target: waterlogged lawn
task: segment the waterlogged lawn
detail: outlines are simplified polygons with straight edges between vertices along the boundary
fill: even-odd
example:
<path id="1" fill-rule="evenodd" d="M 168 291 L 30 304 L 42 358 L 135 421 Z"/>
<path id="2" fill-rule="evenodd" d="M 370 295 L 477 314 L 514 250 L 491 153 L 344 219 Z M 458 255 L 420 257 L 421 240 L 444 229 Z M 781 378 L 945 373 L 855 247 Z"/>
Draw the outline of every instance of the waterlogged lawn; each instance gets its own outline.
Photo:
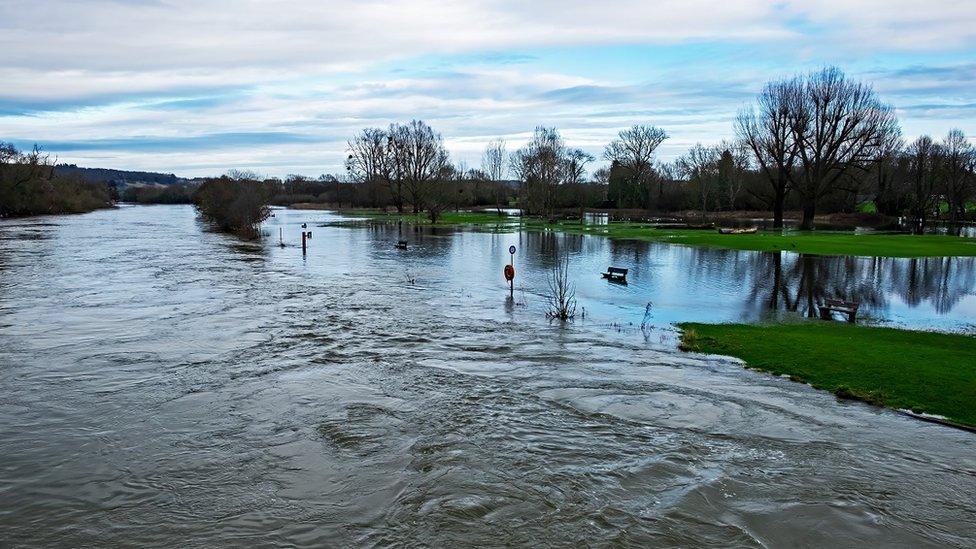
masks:
<path id="1" fill-rule="evenodd" d="M 689 351 L 734 356 L 745 361 L 748 367 L 791 378 L 848 398 L 855 398 L 879 405 L 944 416 L 957 423 L 976 427 L 976 337 L 961 335 L 856 326 L 841 323 L 805 322 L 806 323 L 759 325 L 682 323 L 682 348 Z"/>
<path id="2" fill-rule="evenodd" d="M 468 226 L 484 230 L 507 232 L 519 230 L 552 230 L 572 234 L 583 234 L 618 239 L 626 239 L 741 250 L 768 251 L 786 251 L 823 255 L 840 255 L 884 257 L 913 257 L 976 256 L 976 239 L 944 235 L 918 235 L 885 233 L 869 234 L 855 234 L 851 232 L 819 231 L 763 231 L 753 234 L 723 235 L 712 229 L 683 229 L 660 227 L 640 222 L 612 222 L 608 224 L 583 224 L 577 221 L 566 220 L 550 223 L 538 218 L 527 218 L 478 212 L 447 213 L 434 225 L 422 214 L 393 214 L 374 212 L 355 212 L 348 215 L 374 221 L 401 221 L 406 223 L 442 227 Z"/>

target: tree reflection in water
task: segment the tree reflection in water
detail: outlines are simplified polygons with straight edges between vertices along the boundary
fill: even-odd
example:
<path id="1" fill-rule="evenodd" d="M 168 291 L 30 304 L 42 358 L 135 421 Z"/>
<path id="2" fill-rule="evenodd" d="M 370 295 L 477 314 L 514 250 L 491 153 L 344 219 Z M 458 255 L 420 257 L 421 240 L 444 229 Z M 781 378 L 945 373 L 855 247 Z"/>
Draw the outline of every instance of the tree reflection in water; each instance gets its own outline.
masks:
<path id="1" fill-rule="evenodd" d="M 914 307 L 929 301 L 938 313 L 946 315 L 974 286 L 974 258 L 958 258 L 954 257 L 909 259 L 841 257 L 776 252 L 772 253 L 757 253 L 752 256 L 750 302 L 770 310 L 783 310 L 800 313 L 808 317 L 816 317 L 818 307 L 828 297 L 857 302 L 869 313 L 883 311 L 889 304 L 890 295 L 897 296 L 910 306 Z"/>

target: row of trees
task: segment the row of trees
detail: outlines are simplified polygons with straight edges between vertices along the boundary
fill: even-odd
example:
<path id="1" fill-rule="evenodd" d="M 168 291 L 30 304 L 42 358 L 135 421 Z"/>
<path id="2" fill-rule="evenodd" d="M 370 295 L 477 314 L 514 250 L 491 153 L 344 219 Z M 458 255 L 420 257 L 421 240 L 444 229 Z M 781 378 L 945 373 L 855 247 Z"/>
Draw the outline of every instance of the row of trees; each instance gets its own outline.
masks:
<path id="1" fill-rule="evenodd" d="M 924 134 L 906 146 L 899 145 L 875 157 L 871 172 L 875 180 L 874 201 L 879 211 L 890 214 L 906 213 L 911 221 L 913 232 L 920 233 L 924 231 L 931 218 L 940 214 L 944 205 L 949 221 L 960 221 L 966 218 L 968 208 L 976 197 L 976 149 L 970 144 L 961 130 L 953 129 L 939 142 Z"/>
<path id="2" fill-rule="evenodd" d="M 103 183 L 88 182 L 76 175 L 61 175 L 56 172 L 54 163 L 49 156 L 36 147 L 28 152 L 22 152 L 10 143 L 0 142 L 0 217 L 22 216 L 48 214 L 81 213 L 111 206 L 115 199 L 111 188 Z"/>
<path id="3" fill-rule="evenodd" d="M 499 211 L 513 203 L 526 213 L 551 219 L 570 210 L 582 214 L 586 208 L 616 208 L 660 212 L 697 210 L 703 218 L 715 210 L 770 210 L 774 227 L 782 227 L 785 211 L 801 210 L 801 228 L 811 229 L 818 212 L 852 211 L 870 200 L 881 214 L 909 217 L 913 229 L 921 233 L 942 208 L 950 221 L 965 220 L 976 196 L 976 151 L 961 130 L 953 130 L 941 141 L 923 136 L 905 145 L 894 110 L 867 85 L 851 79 L 834 67 L 808 74 L 767 83 L 753 104 L 740 111 L 734 121 L 735 139 L 711 145 L 697 144 L 671 163 L 658 160 L 657 150 L 669 138 L 666 130 L 650 125 L 636 125 L 620 132 L 602 151 L 608 166 L 588 174 L 587 167 L 597 159 L 582 149 L 568 146 L 556 128 L 538 127 L 527 144 L 510 152 L 502 139 L 488 143 L 477 169 L 451 161 L 442 137 L 422 120 L 363 130 L 349 141 L 345 174 L 314 179 L 298 176 L 260 181 L 256 175 L 237 173 L 204 183 L 200 188 L 142 187 L 126 191 L 125 199 L 138 202 L 185 202 L 192 199 L 207 216 L 234 230 L 249 230 L 264 213 L 253 198 L 275 203 L 328 202 L 341 206 L 393 207 L 398 211 L 424 212 L 435 222 L 446 209 L 492 205 Z M 81 211 L 112 204 L 111 191 L 103 184 L 88 184 L 76 177 L 58 176 L 50 159 L 37 149 L 26 154 L 0 142 L 0 216 Z M 222 213 L 217 201 L 226 200 L 236 204 Z M 225 189 L 237 184 L 247 188 L 235 194 Z"/>
<path id="4" fill-rule="evenodd" d="M 882 214 L 909 216 L 916 231 L 922 231 L 940 205 L 947 202 L 949 219 L 964 220 L 968 206 L 976 197 L 976 153 L 961 131 L 953 129 L 941 143 L 924 136 L 905 146 L 894 109 L 880 99 L 871 87 L 848 77 L 835 67 L 767 84 L 752 105 L 740 111 L 734 122 L 736 139 L 712 145 L 697 144 L 674 162 L 659 162 L 656 149 L 669 137 L 662 128 L 640 124 L 620 132 L 605 148 L 602 156 L 610 164 L 587 177 L 586 167 L 596 158 L 581 149 L 569 147 L 555 128 L 539 127 L 527 144 L 508 155 L 504 141 L 494 141 L 485 149 L 480 170 L 451 165 L 442 137 L 421 121 L 366 129 L 350 141 L 347 170 L 351 180 L 372 186 L 375 202 L 388 198 L 401 213 L 409 205 L 414 213 L 427 210 L 434 220 L 445 207 L 494 204 L 499 208 L 515 197 L 524 213 L 552 218 L 558 210 L 610 207 L 655 211 L 698 210 L 704 218 L 711 210 L 766 209 L 772 213 L 774 227 L 782 227 L 786 209 L 801 210 L 801 228 L 810 229 L 818 212 L 853 211 L 862 201 L 873 200 Z M 491 193 L 465 193 L 464 185 L 491 186 Z M 508 173 L 517 180 L 517 186 L 497 185 Z"/>

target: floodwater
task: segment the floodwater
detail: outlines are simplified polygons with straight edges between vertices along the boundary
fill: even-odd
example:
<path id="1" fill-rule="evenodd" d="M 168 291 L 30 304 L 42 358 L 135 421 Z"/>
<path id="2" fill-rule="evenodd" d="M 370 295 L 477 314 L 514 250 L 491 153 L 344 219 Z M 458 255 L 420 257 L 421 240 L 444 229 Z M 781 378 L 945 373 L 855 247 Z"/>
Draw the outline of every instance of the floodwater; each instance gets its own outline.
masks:
<path id="1" fill-rule="evenodd" d="M 264 228 L 272 236 L 253 244 L 206 230 L 188 206 L 127 207 L 84 215 L 0 221 L 0 546 L 364 546 L 635 545 L 972 547 L 976 531 L 976 435 L 832 396 L 783 379 L 745 370 L 735 360 L 678 353 L 668 323 L 686 319 L 753 319 L 771 315 L 803 316 L 812 299 L 856 294 L 872 322 L 963 331 L 971 329 L 974 309 L 972 260 L 836 260 L 715 251 L 545 234 L 414 232 L 394 225 L 366 228 L 319 226 L 336 218 L 329 213 L 279 210 Z M 545 272 L 564 253 L 587 317 L 562 325 L 544 319 Z M 610 285 L 597 276 L 609 264 L 631 268 L 630 285 Z M 513 243 L 518 284 L 511 300 L 500 273 Z M 306 259 L 296 245 L 303 221 L 314 231 Z M 412 242 L 405 253 L 391 246 L 401 236 Z M 287 247 L 277 247 L 278 227 L 283 228 Z"/>

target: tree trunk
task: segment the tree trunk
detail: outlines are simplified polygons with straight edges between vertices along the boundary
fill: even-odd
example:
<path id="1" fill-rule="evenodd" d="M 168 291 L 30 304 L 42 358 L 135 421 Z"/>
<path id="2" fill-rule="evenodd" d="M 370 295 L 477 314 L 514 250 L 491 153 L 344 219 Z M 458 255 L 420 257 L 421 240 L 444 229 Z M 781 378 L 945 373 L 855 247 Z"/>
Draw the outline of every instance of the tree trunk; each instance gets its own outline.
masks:
<path id="1" fill-rule="evenodd" d="M 773 252 L 774 268 L 773 285 L 769 303 L 769 309 L 774 311 L 778 309 L 778 302 L 779 294 L 782 282 L 782 252 L 776 251 L 778 252 Z"/>
<path id="2" fill-rule="evenodd" d="M 802 219 L 800 227 L 801 230 L 812 230 L 814 227 L 814 221 L 816 205 L 815 199 L 811 197 L 805 197 L 803 201 L 802 214 Z"/>
<path id="3" fill-rule="evenodd" d="M 773 229 L 782 229 L 783 225 L 785 194 L 783 186 L 780 186 L 775 189 L 775 193 L 773 205 Z"/>
<path id="4" fill-rule="evenodd" d="M 818 315 L 815 305 L 815 271 L 814 256 L 807 254 L 803 254 L 802 258 L 803 266 L 804 285 L 807 296 L 807 318 L 814 318 Z"/>

